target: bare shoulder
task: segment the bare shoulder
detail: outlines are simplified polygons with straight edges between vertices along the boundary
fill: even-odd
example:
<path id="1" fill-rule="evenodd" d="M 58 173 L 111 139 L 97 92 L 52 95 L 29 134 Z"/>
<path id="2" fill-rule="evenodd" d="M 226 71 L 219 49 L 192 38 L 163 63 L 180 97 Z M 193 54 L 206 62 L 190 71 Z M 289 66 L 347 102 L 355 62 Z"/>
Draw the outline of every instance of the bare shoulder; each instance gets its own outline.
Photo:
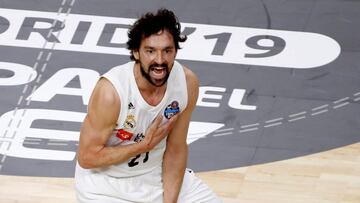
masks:
<path id="1" fill-rule="evenodd" d="M 183 65 L 184 70 L 186 79 L 187 81 L 188 88 L 198 88 L 199 86 L 199 80 L 196 74 L 189 68 Z"/>
<path id="2" fill-rule="evenodd" d="M 188 109 L 190 110 L 194 109 L 196 104 L 199 92 L 199 80 L 195 73 L 192 70 L 185 66 L 183 66 L 187 83 L 188 97 Z"/>
<path id="3" fill-rule="evenodd" d="M 117 104 L 119 104 L 120 100 L 118 95 L 115 89 L 111 83 L 110 81 L 105 78 L 101 78 L 97 83 L 93 91 L 89 104 L 90 106 L 94 105 L 94 107 L 100 107 L 103 105 L 107 105 L 110 107 L 114 106 Z"/>
<path id="4" fill-rule="evenodd" d="M 120 108 L 120 99 L 114 87 L 110 81 L 105 78 L 101 78 L 97 83 L 94 89 L 89 102 L 88 111 L 88 115 L 91 119 L 92 120 L 100 120 L 100 122 L 114 122 L 117 118 L 119 114 Z"/>

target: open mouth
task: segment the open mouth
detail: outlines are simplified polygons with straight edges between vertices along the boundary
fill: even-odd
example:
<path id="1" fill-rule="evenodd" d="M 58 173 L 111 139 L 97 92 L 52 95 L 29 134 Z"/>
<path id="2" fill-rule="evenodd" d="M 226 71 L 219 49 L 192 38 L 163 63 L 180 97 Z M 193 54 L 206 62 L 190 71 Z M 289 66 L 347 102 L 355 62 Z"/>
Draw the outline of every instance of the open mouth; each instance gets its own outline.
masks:
<path id="1" fill-rule="evenodd" d="M 158 80 L 163 79 L 166 75 L 167 70 L 166 69 L 165 67 L 152 67 L 150 70 L 150 74 L 153 78 Z"/>

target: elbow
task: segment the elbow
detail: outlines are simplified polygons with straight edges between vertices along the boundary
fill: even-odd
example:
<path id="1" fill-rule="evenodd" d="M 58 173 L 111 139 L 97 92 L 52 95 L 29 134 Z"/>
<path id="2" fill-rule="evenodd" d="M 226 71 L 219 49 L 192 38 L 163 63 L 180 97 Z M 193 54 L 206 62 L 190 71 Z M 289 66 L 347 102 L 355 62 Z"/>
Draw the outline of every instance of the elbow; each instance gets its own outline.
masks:
<path id="1" fill-rule="evenodd" d="M 78 162 L 81 167 L 85 169 L 92 169 L 93 168 L 89 162 L 87 162 L 83 159 L 78 159 Z"/>
<path id="2" fill-rule="evenodd" d="M 91 169 L 96 168 L 94 161 L 94 159 L 92 159 L 90 155 L 87 155 L 83 153 L 79 153 L 78 156 L 78 162 L 81 167 L 85 169 Z"/>

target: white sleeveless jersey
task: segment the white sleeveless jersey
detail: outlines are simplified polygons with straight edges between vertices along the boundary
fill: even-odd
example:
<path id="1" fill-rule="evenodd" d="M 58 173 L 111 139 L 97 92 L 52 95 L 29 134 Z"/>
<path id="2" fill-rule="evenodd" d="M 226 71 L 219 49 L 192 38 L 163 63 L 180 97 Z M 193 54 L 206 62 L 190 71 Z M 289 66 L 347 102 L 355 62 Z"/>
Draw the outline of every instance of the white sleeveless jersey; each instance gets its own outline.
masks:
<path id="1" fill-rule="evenodd" d="M 158 114 L 163 115 L 163 123 L 173 115 L 184 110 L 187 105 L 188 96 L 187 95 L 187 88 L 185 74 L 182 65 L 175 61 L 167 82 L 167 88 L 164 96 L 160 103 L 156 106 L 149 105 L 143 98 L 137 86 L 133 72 L 134 62 L 130 62 L 120 66 L 114 67 L 102 76 L 106 78 L 113 84 L 120 98 L 121 103 L 121 107 L 116 129 L 114 129 L 113 133 L 107 142 L 107 146 L 124 145 L 142 141 L 148 127 Z M 96 170 L 114 177 L 127 177 L 145 174 L 162 165 L 163 156 L 166 146 L 166 139 L 164 139 L 153 149 L 147 153 L 141 154 L 135 157 L 130 158 L 128 161 Z"/>

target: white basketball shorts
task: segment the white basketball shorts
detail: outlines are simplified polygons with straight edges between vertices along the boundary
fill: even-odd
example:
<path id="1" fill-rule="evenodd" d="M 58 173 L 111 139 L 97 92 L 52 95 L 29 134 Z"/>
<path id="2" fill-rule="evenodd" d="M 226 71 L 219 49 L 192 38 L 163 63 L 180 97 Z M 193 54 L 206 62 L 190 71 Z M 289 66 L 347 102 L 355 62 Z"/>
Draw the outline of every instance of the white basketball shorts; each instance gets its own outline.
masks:
<path id="1" fill-rule="evenodd" d="M 139 176 L 127 178 L 117 178 L 106 175 L 81 168 L 77 163 L 75 177 L 76 196 L 79 203 L 163 203 L 163 189 L 161 179 L 161 168 L 159 168 L 150 173 Z M 195 176 L 194 172 L 189 169 L 187 169 L 185 173 L 183 182 L 177 203 L 221 203 L 221 201 L 211 190 L 208 186 Z"/>

